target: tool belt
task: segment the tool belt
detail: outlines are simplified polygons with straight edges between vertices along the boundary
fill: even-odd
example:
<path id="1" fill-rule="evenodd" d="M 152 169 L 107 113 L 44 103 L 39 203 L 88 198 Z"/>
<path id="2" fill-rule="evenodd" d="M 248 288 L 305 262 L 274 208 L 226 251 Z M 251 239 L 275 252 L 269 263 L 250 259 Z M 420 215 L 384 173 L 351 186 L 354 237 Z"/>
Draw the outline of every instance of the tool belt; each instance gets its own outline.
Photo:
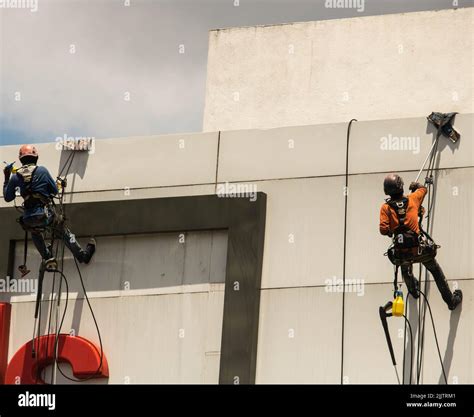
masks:
<path id="1" fill-rule="evenodd" d="M 62 222 L 62 217 L 58 211 L 56 207 L 52 201 L 48 201 L 46 204 L 43 204 L 36 207 L 36 213 L 27 217 L 21 216 L 17 221 L 22 227 L 25 231 L 44 231 L 49 228 L 53 228 Z"/>
<path id="2" fill-rule="evenodd" d="M 419 237 L 418 245 L 411 247 L 401 247 L 394 243 L 387 251 L 384 255 L 389 257 L 389 259 L 395 266 L 408 265 L 415 263 L 421 263 L 429 261 L 435 258 L 437 254 L 437 250 L 439 247 L 432 239 L 427 237 L 422 233 Z"/>

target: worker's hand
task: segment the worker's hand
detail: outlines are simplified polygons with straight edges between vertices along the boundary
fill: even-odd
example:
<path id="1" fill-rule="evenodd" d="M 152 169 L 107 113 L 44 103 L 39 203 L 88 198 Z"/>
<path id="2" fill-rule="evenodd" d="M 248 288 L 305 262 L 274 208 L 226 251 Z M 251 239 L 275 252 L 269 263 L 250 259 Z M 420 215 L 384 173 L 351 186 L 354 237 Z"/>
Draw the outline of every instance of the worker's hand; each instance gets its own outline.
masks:
<path id="1" fill-rule="evenodd" d="M 61 190 L 66 188 L 67 184 L 67 183 L 66 179 L 57 178 L 56 183 L 58 190 L 61 191 Z"/>
<path id="2" fill-rule="evenodd" d="M 423 186 L 419 183 L 417 182 L 412 182 L 409 187 L 409 190 L 413 192 L 422 187 Z"/>

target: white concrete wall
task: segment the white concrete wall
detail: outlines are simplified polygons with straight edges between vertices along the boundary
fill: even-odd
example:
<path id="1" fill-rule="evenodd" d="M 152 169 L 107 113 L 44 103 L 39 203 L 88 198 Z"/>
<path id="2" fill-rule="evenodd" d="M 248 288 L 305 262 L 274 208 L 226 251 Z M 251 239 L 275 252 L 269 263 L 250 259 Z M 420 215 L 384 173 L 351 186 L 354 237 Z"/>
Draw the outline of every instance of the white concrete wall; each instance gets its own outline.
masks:
<path id="1" fill-rule="evenodd" d="M 259 191 L 267 192 L 268 200 L 260 318 L 257 376 L 258 383 L 340 383 L 342 348 L 342 294 L 336 291 L 329 292 L 325 281 L 342 275 L 346 122 L 311 126 L 222 132 L 219 146 L 217 133 L 100 141 L 95 154 L 79 158 L 69 180 L 76 193 L 68 200 L 78 202 L 177 195 L 213 194 L 217 185 L 227 181 L 256 184 Z M 183 265 L 183 258 L 178 250 L 170 259 L 155 258 L 155 266 L 138 266 L 145 241 L 142 237 L 100 241 L 101 252 L 86 284 L 94 297 L 93 302 L 105 333 L 106 349 L 117 373 L 110 381 L 119 382 L 129 374 L 134 382 L 215 382 L 217 378 L 220 322 L 217 311 L 222 308 L 223 293 L 214 286 L 194 292 L 163 294 L 166 289 L 156 283 L 150 270 L 160 266 L 165 273 Z M 434 132 L 424 117 L 403 119 L 358 122 L 353 124 L 350 142 L 347 259 L 347 278 L 364 279 L 363 295 L 346 293 L 344 337 L 345 342 L 343 375 L 348 383 L 396 383 L 378 316 L 378 307 L 391 297 L 392 267 L 383 255 L 390 241 L 378 234 L 378 209 L 383 201 L 382 181 L 386 172 L 400 170 L 407 184 L 413 179 L 430 147 Z M 472 215 L 474 168 L 473 133 L 474 115 L 461 114 L 456 117 L 455 126 L 462 136 L 458 146 L 452 147 L 446 139 L 441 138 L 437 185 L 438 194 L 434 222 L 434 237 L 442 247 L 438 258 L 452 284 L 464 289 L 463 311 L 449 312 L 432 283 L 430 295 L 442 353 L 452 382 L 474 383 L 473 357 L 474 261 L 472 257 L 474 222 Z M 18 300 L 14 304 L 11 349 L 30 337 L 32 327 L 32 302 Z M 142 352 L 142 344 L 125 336 L 136 331 L 140 334 L 149 332 L 150 343 L 159 353 L 152 371 L 139 362 L 134 369 L 136 352 Z M 428 319 L 423 382 L 439 382 L 440 371 Z M 381 138 L 388 135 L 420 137 L 420 152 L 381 150 Z M 192 266 L 215 251 L 221 270 L 225 249 L 224 241 L 207 250 L 209 237 L 196 237 Z M 174 331 L 180 326 L 196 326 L 191 336 L 197 346 L 185 344 L 178 355 Z M 123 293 L 123 266 L 140 282 L 146 294 Z M 43 163 L 56 170 L 61 158 L 52 145 L 39 145 Z M 154 164 L 140 165 L 140 154 L 134 147 L 145 144 L 148 154 L 159 155 L 162 166 L 157 175 Z M 79 331 L 93 340 L 97 340 L 87 312 L 83 306 Z M 396 337 L 402 322 L 391 318 L 390 324 L 398 361 L 402 359 L 402 340 Z M 161 254 L 173 247 L 174 237 L 161 236 L 153 241 L 153 250 Z M 18 147 L 0 147 L 0 160 L 14 160 Z M 134 311 L 148 319 L 142 323 L 128 320 Z M 179 150 L 180 138 L 191 144 L 193 151 Z M 128 173 L 127 166 L 136 166 L 143 178 L 143 185 L 136 172 Z M 112 250 L 127 254 L 117 261 Z M 73 319 L 69 315 L 65 325 L 71 328 Z M 194 156 L 202 162 L 187 164 Z M 167 335 L 166 341 L 159 339 L 158 333 Z M 111 288 L 101 287 L 106 279 Z M 123 190 L 132 183 L 129 193 Z M 411 317 L 416 322 L 416 309 Z"/>
<path id="2" fill-rule="evenodd" d="M 433 111 L 472 113 L 474 108 L 472 98 L 474 64 L 473 57 L 473 8 L 458 9 L 361 17 L 322 21 L 214 30 L 210 31 L 205 109 L 203 131 L 254 129 L 341 122 L 356 118 L 361 120 L 393 119 L 424 116 Z"/>

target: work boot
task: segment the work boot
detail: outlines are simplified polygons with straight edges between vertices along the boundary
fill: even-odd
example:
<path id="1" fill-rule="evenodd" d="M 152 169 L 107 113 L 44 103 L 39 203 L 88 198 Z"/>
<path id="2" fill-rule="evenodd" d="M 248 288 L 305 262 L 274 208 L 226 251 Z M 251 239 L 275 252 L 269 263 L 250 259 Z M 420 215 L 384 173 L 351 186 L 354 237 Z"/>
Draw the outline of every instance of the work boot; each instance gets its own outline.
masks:
<path id="1" fill-rule="evenodd" d="M 84 252 L 85 252 L 84 259 L 83 257 L 83 261 L 85 264 L 89 264 L 95 252 L 96 248 L 96 240 L 93 238 L 91 238 L 88 243 Z"/>
<path id="2" fill-rule="evenodd" d="M 458 305 L 462 303 L 463 298 L 463 294 L 461 290 L 459 289 L 458 289 L 454 291 L 451 304 L 450 303 L 449 308 L 451 311 L 455 310 Z"/>
<path id="3" fill-rule="evenodd" d="M 45 270 L 50 272 L 55 271 L 57 270 L 58 266 L 56 258 L 52 257 L 48 259 L 43 261 L 44 263 Z"/>

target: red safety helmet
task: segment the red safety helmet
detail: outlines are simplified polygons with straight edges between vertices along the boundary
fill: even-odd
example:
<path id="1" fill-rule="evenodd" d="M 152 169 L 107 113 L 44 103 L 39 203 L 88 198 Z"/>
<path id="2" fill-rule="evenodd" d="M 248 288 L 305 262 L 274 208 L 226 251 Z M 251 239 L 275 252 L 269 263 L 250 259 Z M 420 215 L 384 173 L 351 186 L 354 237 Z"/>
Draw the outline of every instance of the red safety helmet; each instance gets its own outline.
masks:
<path id="1" fill-rule="evenodd" d="M 19 159 L 21 160 L 23 157 L 30 156 L 37 158 L 39 157 L 38 152 L 35 146 L 31 145 L 22 145 L 19 151 Z"/>

